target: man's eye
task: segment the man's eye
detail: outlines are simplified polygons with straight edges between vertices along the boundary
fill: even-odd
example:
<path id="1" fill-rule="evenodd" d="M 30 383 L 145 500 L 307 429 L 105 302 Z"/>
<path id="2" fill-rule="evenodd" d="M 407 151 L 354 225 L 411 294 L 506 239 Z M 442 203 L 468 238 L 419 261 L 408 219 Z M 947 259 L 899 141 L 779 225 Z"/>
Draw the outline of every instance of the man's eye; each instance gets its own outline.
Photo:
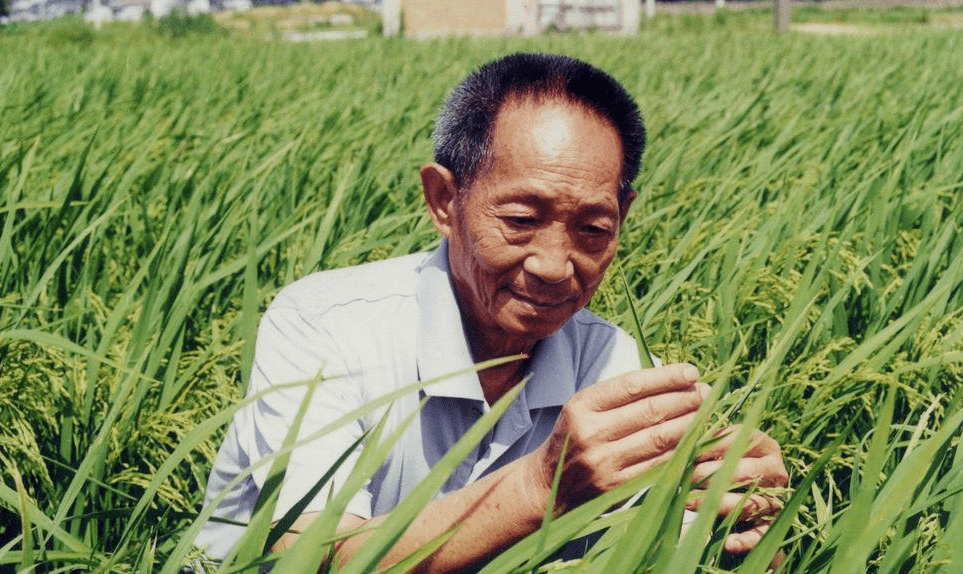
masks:
<path id="1" fill-rule="evenodd" d="M 606 236 L 611 234 L 611 230 L 607 228 L 602 227 L 593 225 L 587 225 L 583 227 L 583 232 L 592 235 L 604 235 Z"/>
<path id="2" fill-rule="evenodd" d="M 534 227 L 537 223 L 537 219 L 533 217 L 519 216 L 509 216 L 504 219 L 511 225 L 515 227 L 523 228 Z"/>

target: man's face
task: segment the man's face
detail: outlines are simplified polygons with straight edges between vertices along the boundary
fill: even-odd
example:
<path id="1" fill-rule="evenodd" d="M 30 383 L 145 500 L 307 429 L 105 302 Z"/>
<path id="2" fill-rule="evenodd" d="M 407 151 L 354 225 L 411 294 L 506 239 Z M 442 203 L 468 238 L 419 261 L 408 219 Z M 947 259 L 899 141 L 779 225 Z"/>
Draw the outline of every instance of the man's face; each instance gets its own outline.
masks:
<path id="1" fill-rule="evenodd" d="M 492 341 L 500 341 L 506 350 L 529 350 L 533 344 L 556 330 L 591 299 L 614 255 L 621 221 L 618 193 L 622 150 L 617 130 L 603 118 L 579 106 L 556 100 L 541 101 L 508 101 L 496 120 L 493 138 L 494 165 L 457 199 L 449 239 L 452 273 L 462 313 L 473 342 L 492 347 Z"/>

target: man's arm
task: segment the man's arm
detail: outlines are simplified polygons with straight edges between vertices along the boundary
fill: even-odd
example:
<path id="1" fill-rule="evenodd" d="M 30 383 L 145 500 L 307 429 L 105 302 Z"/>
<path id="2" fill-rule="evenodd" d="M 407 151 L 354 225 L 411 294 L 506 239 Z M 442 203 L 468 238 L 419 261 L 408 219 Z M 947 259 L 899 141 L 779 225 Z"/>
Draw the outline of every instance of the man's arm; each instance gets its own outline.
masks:
<path id="1" fill-rule="evenodd" d="M 454 572 L 470 570 L 492 558 L 499 552 L 538 528 L 544 515 L 546 497 L 539 496 L 539 488 L 532 480 L 537 473 L 527 469 L 538 461 L 530 454 L 455 492 L 428 504 L 382 561 L 382 566 L 396 563 L 437 537 L 454 528 L 456 532 L 439 550 L 415 570 L 419 572 Z M 344 540 L 338 549 L 336 560 L 346 561 L 362 547 L 373 532 L 367 531 Z M 339 523 L 338 533 L 346 533 L 361 527 L 377 526 L 388 517 L 380 516 L 367 520 L 347 513 Z M 304 514 L 292 527 L 292 531 L 304 530 L 318 514 Z M 271 550 L 276 551 L 291 545 L 298 535 L 292 532 L 282 537 Z"/>
<path id="2" fill-rule="evenodd" d="M 566 437 L 568 441 L 555 510 L 563 512 L 617 486 L 668 459 L 694 417 L 708 390 L 698 382 L 698 371 L 690 365 L 671 365 L 629 373 L 597 384 L 578 392 L 564 407 L 551 436 L 539 449 L 505 466 L 482 479 L 427 505 L 382 562 L 383 566 L 397 562 L 431 540 L 457 526 L 456 532 L 442 547 L 416 569 L 420 572 L 456 572 L 474 568 L 538 528 L 544 516 L 553 478 Z M 752 476 L 772 477 L 785 473 L 777 449 L 774 456 L 769 445 L 763 442 L 757 451 L 746 456 L 736 477 L 737 482 Z M 364 544 L 370 532 L 345 539 L 338 550 L 338 559 L 347 560 Z M 339 532 L 347 532 L 360 526 L 377 525 L 384 517 L 367 520 L 348 514 L 339 524 Z M 276 550 L 290 545 L 297 536 L 293 531 L 279 541 Z M 294 528 L 305 527 L 314 517 L 306 514 Z"/>

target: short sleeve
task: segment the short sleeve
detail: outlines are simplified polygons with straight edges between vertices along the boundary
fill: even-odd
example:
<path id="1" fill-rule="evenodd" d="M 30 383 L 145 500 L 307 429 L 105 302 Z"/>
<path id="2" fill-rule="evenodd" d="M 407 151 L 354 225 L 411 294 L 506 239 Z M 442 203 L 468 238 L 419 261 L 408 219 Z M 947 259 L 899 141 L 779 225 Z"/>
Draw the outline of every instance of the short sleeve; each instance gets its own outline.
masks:
<path id="1" fill-rule="evenodd" d="M 269 391 L 252 405 L 248 426 L 238 429 L 238 438 L 252 463 L 277 451 L 283 444 L 307 395 L 309 383 L 320 375 L 321 381 L 312 394 L 298 433 L 298 441 L 307 441 L 292 452 L 274 516 L 275 521 L 281 517 L 310 491 L 317 482 L 363 434 L 362 423 L 357 420 L 323 433 L 331 424 L 362 405 L 363 399 L 358 383 L 349 373 L 339 345 L 319 318 L 304 315 L 297 309 L 275 306 L 266 311 L 260 323 L 248 394 Z M 349 503 L 348 512 L 370 518 L 370 494 L 362 489 Z M 341 487 L 357 460 L 356 452 L 337 470 L 332 482 L 335 489 Z M 307 505 L 305 512 L 321 511 L 330 493 L 327 485 Z M 270 464 L 265 464 L 252 473 L 259 490 L 263 486 Z M 287 386 L 301 381 L 305 385 Z"/>

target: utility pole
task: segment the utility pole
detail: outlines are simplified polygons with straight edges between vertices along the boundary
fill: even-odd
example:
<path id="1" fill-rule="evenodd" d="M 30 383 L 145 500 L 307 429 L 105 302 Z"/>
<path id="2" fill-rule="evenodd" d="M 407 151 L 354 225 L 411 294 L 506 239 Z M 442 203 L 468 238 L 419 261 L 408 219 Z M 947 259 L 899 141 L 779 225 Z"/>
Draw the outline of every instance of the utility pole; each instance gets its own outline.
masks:
<path id="1" fill-rule="evenodd" d="M 402 32 L 401 27 L 401 21 L 402 11 L 401 0 L 383 0 L 382 5 L 382 30 L 384 36 L 394 36 L 398 35 Z"/>
<path id="2" fill-rule="evenodd" d="M 621 0 L 622 5 L 621 16 L 622 14 L 621 30 L 623 34 L 633 35 L 638 32 L 641 8 L 641 4 L 640 0 Z"/>
<path id="3" fill-rule="evenodd" d="M 790 0 L 775 0 L 774 14 L 775 26 L 777 32 L 784 33 L 788 28 L 790 20 Z"/>

